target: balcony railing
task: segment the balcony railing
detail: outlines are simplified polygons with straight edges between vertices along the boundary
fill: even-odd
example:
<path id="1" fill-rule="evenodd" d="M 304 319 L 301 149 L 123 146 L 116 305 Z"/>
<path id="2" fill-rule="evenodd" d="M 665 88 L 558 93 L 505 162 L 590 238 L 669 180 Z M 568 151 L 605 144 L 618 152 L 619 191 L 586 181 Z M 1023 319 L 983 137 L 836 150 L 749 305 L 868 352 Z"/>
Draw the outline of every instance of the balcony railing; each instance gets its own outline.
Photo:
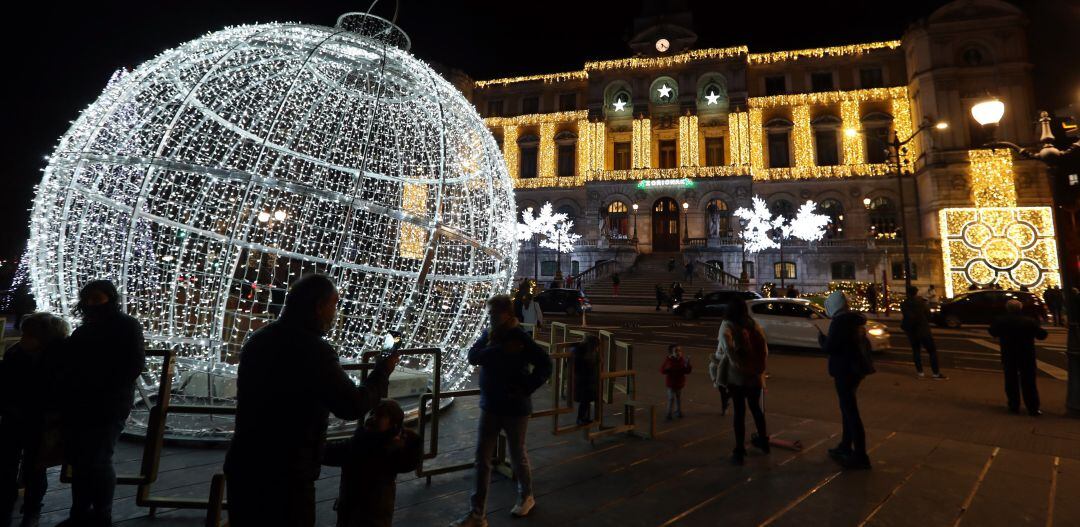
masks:
<path id="1" fill-rule="evenodd" d="M 742 285 L 738 277 L 724 271 L 721 266 L 714 262 L 703 262 L 703 273 L 708 280 L 715 282 L 727 287 L 736 288 Z"/>

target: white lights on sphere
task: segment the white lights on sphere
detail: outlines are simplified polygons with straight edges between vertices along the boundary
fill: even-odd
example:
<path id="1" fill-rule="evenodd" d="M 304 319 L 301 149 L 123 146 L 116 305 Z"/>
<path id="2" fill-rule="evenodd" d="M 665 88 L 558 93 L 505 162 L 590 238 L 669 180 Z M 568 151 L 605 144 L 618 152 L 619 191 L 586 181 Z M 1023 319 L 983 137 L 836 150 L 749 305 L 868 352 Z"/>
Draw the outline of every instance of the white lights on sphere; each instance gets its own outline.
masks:
<path id="1" fill-rule="evenodd" d="M 449 83 L 407 51 L 408 39 L 397 27 L 374 16 L 348 14 L 334 28 L 293 24 L 268 24 L 225 29 L 181 45 L 113 79 L 98 99 L 82 112 L 51 155 L 33 204 L 30 246 L 32 288 L 41 309 L 69 314 L 81 285 L 92 279 L 111 278 L 121 290 L 124 310 L 143 323 L 149 347 L 170 347 L 179 355 L 174 396 L 214 403 L 230 402 L 239 348 L 248 334 L 277 318 L 289 283 L 304 273 L 323 272 L 336 279 L 341 295 L 338 319 L 329 337 L 345 362 L 358 361 L 363 352 L 378 350 L 387 331 L 398 332 L 405 347 L 441 347 L 444 351 L 443 386 L 450 390 L 464 383 L 470 372 L 463 353 L 485 325 L 485 299 L 508 290 L 517 263 L 512 185 L 497 145 L 471 104 Z M 209 436 L 228 433 L 228 421 L 182 423 L 169 418 L 177 433 Z M 419 372 L 431 371 L 430 359 L 419 356 L 404 365 Z"/>

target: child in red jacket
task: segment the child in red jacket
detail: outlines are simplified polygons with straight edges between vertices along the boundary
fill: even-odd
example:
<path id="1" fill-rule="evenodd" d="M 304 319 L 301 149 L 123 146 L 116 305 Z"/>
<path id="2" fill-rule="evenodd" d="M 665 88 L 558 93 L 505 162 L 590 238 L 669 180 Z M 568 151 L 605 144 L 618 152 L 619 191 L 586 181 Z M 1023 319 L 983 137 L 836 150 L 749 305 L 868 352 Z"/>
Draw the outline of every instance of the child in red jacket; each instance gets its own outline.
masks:
<path id="1" fill-rule="evenodd" d="M 685 356 L 680 346 L 672 343 L 668 348 L 668 354 L 661 367 L 661 373 L 665 375 L 668 399 L 666 420 L 670 421 L 674 415 L 679 418 L 684 417 L 681 408 L 681 392 L 686 384 L 686 375 L 692 372 L 692 368 L 689 358 Z"/>

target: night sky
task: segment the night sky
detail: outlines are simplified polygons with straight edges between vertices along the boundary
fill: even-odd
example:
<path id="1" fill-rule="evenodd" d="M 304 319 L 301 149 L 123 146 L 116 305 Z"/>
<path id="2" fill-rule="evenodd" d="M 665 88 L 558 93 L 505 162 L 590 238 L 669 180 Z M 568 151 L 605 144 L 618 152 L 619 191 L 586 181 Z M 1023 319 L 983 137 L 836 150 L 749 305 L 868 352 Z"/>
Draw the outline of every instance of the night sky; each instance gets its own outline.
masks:
<path id="1" fill-rule="evenodd" d="M 133 68 L 159 52 L 228 25 L 277 21 L 295 21 L 330 26 L 343 11 L 365 11 L 369 2 L 254 0 L 87 1 L 62 10 L 50 2 L 33 2 L 29 9 L 9 18 L 4 31 L 7 99 L 1 107 L 6 149 L 0 209 L 0 258 L 17 256 L 24 246 L 33 185 L 39 180 L 44 158 L 80 110 L 95 99 L 114 70 L 123 67 Z M 642 4 L 635 0 L 617 2 L 583 1 L 402 1 L 398 24 L 412 37 L 412 52 L 423 59 L 463 70 L 476 79 L 580 69 L 584 60 L 629 57 L 625 41 Z M 902 3 L 866 1 L 766 2 L 689 1 L 701 48 L 748 44 L 752 52 L 845 44 L 898 38 L 911 22 L 928 14 L 947 0 L 910 0 Z M 1065 57 L 1066 38 L 1075 43 L 1075 30 L 1080 19 L 1080 0 L 1035 0 L 1016 3 L 1030 10 L 1033 26 L 1061 36 L 1034 43 L 1032 56 L 1049 51 Z M 393 14 L 393 0 L 382 0 L 373 11 L 387 18 Z M 899 5 L 906 11 L 892 14 L 887 11 Z M 1079 68 L 1065 68 L 1072 76 Z M 1075 46 L 1069 57 L 1076 58 Z"/>

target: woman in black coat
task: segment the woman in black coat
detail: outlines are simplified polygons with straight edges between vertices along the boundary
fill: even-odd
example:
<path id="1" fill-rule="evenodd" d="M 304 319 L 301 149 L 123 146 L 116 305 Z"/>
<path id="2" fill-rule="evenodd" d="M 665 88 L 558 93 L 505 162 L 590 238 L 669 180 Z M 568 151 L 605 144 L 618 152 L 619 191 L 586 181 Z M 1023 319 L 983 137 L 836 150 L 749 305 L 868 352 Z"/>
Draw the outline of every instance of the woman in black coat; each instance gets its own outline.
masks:
<path id="1" fill-rule="evenodd" d="M 591 423 L 590 412 L 590 404 L 597 400 L 598 353 L 599 339 L 595 336 L 588 336 L 585 340 L 572 347 L 571 352 L 573 356 L 574 400 L 579 403 L 577 425 L 585 425 Z"/>

